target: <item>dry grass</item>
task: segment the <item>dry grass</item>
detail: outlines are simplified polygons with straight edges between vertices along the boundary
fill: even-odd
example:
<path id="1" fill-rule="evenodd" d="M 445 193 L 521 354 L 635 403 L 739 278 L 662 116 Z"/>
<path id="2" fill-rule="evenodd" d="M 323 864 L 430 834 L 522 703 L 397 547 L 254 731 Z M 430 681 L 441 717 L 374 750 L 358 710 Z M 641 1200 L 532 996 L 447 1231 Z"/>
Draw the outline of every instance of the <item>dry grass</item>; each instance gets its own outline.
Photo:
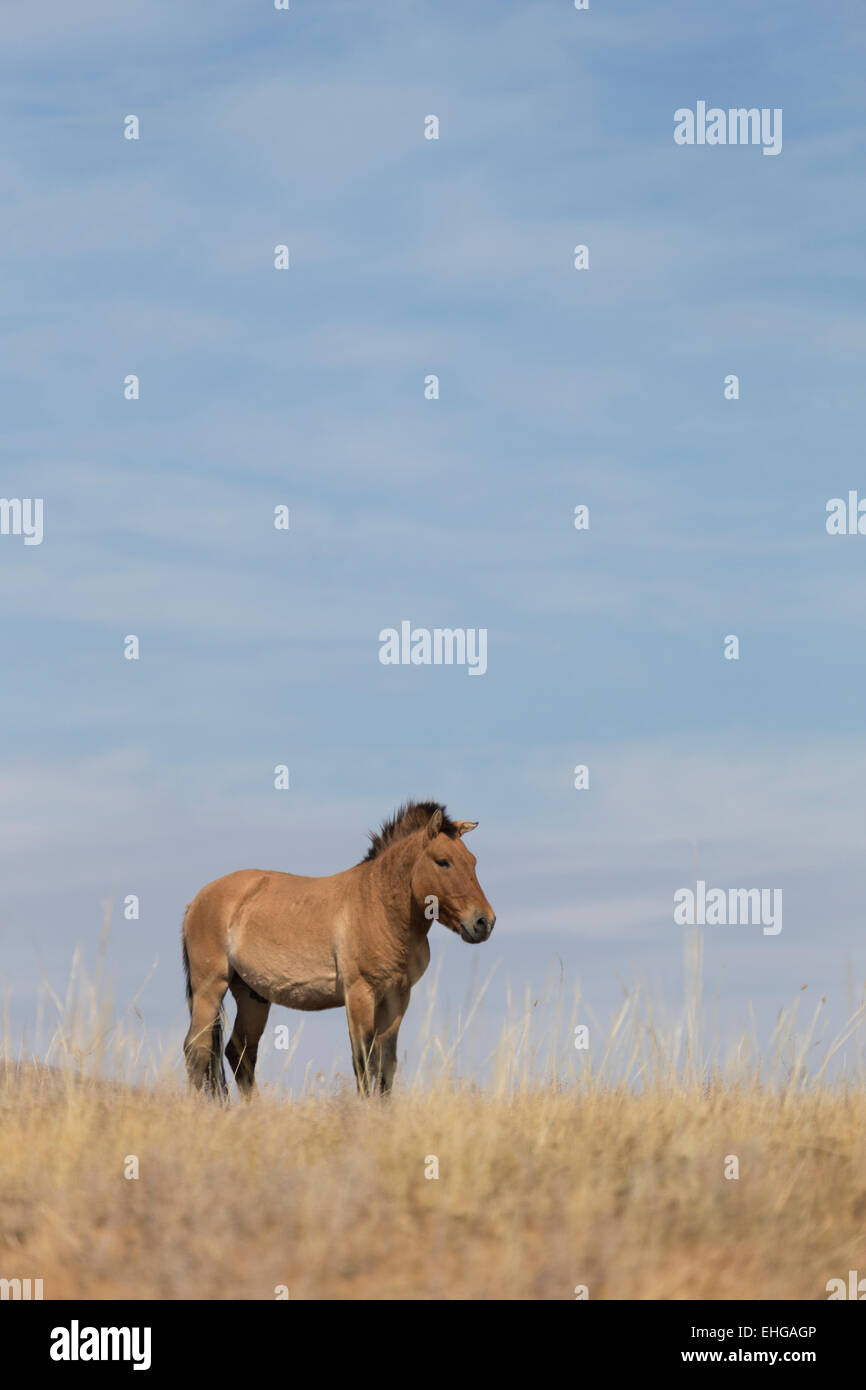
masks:
<path id="1" fill-rule="evenodd" d="M 133 1047 L 98 1014 L 88 1020 L 90 1046 L 81 1045 L 81 1009 L 67 999 L 50 1066 L 11 1060 L 0 1066 L 0 1276 L 43 1278 L 45 1298 L 272 1299 L 281 1284 L 296 1298 L 570 1299 L 582 1283 L 594 1298 L 826 1298 L 826 1281 L 855 1269 L 866 1275 L 866 1084 L 862 1074 L 830 1083 L 820 1065 L 806 1071 L 810 1032 L 798 1033 L 794 1015 L 781 1019 L 770 1067 L 744 1048 L 723 1066 L 697 1059 L 695 994 L 684 1034 L 665 1042 L 636 1000 L 627 1001 L 599 1056 L 574 1052 L 571 1025 L 560 1016 L 548 1064 L 531 1053 L 531 1006 L 504 1033 L 501 1054 L 484 1090 L 447 1075 L 449 1050 L 431 1034 L 422 1075 L 408 1078 L 389 1101 L 360 1102 L 344 1087 L 288 1099 L 271 1088 L 252 1104 L 222 1108 L 186 1094 L 175 1076 L 156 1076 L 140 1086 L 104 1078 Z M 723 1176 L 728 1155 L 739 1157 L 739 1180 Z M 138 1158 L 138 1180 L 123 1176 L 130 1154 Z M 439 1178 L 424 1177 L 430 1155 L 438 1157 Z"/>

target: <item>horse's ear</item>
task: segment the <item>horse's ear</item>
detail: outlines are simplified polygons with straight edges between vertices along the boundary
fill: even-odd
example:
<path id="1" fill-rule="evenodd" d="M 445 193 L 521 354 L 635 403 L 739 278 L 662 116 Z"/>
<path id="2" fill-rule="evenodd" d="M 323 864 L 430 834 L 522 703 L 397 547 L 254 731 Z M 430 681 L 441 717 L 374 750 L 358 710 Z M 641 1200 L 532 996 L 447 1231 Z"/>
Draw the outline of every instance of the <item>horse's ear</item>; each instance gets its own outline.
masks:
<path id="1" fill-rule="evenodd" d="M 462 837 L 478 826 L 478 822 L 460 821 L 454 822 L 458 835 Z"/>
<path id="2" fill-rule="evenodd" d="M 426 835 L 428 839 L 433 839 L 441 832 L 443 821 L 442 811 L 438 808 L 428 821 L 426 828 Z"/>

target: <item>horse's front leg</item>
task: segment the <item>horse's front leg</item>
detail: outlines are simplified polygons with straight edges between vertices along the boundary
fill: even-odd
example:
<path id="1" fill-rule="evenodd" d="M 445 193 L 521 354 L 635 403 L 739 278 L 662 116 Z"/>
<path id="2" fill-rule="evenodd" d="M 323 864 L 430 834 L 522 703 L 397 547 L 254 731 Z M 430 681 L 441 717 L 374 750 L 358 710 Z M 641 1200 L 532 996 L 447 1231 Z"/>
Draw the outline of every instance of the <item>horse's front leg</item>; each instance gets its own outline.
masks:
<path id="1" fill-rule="evenodd" d="M 375 1016 L 375 1033 L 374 1048 L 378 1086 L 383 1093 L 390 1093 L 397 1064 L 397 1048 L 399 1029 L 409 1004 L 410 990 L 409 985 L 401 985 L 390 992 L 378 1005 Z"/>
<path id="2" fill-rule="evenodd" d="M 375 1020 L 376 1010 L 374 993 L 365 981 L 359 980 L 347 989 L 345 1003 L 350 1039 L 353 1067 L 359 1094 L 368 1095 L 377 1079 L 375 1052 Z"/>

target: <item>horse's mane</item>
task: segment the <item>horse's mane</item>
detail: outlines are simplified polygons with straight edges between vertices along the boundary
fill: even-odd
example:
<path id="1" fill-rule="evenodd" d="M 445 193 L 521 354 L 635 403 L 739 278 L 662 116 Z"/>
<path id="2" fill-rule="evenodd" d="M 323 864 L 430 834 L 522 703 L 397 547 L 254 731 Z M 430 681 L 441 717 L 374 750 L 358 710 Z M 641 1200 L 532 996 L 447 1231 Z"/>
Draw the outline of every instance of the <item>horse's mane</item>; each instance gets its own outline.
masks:
<path id="1" fill-rule="evenodd" d="M 443 804 L 432 801 L 410 801 L 401 806 L 391 817 L 383 822 L 378 832 L 370 832 L 371 844 L 363 862 L 373 860 L 385 851 L 392 844 L 426 825 L 432 816 L 438 811 L 442 814 L 441 832 L 453 838 L 458 838 L 457 826 L 450 819 Z"/>

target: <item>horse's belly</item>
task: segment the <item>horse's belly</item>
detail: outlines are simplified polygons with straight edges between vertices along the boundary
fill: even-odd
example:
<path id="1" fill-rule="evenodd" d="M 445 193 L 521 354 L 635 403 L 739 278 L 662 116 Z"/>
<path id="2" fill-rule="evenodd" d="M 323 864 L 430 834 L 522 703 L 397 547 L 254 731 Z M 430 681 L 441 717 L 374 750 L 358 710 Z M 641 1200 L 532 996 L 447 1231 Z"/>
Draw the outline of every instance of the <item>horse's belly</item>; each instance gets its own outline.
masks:
<path id="1" fill-rule="evenodd" d="M 337 1007 L 344 1003 L 343 993 L 335 975 L 330 976 L 274 985 L 268 995 L 272 1002 L 287 1007 L 300 1010 L 314 1011 Z"/>
<path id="2" fill-rule="evenodd" d="M 269 1002 L 300 1010 L 319 1010 L 341 1006 L 344 1002 L 343 989 L 334 961 L 321 962 L 280 951 L 236 950 L 230 954 L 230 962 L 248 988 Z"/>

